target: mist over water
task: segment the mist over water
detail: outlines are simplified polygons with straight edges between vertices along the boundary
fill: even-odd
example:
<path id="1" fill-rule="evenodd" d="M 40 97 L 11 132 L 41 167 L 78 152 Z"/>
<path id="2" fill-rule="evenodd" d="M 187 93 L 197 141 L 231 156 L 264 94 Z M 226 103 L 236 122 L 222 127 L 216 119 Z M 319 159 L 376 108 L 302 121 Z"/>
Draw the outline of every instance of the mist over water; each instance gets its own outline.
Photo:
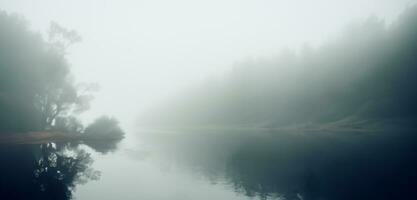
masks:
<path id="1" fill-rule="evenodd" d="M 26 17 L 31 29 L 41 33 L 47 32 L 51 21 L 69 29 L 75 29 L 82 38 L 82 42 L 72 45 L 67 56 L 75 79 L 81 82 L 97 82 L 101 88 L 95 95 L 90 111 L 79 116 L 88 123 L 100 115 L 113 115 L 120 119 L 122 125 L 129 129 L 137 123 L 138 116 L 157 103 L 162 105 L 171 97 L 212 77 L 219 78 L 231 71 L 234 64 L 261 57 L 274 57 L 284 49 L 301 49 L 306 43 L 314 48 L 320 46 L 337 37 L 348 24 L 365 20 L 371 16 L 376 16 L 388 24 L 392 23 L 407 6 L 412 5 L 413 1 L 405 0 L 378 0 L 364 1 L 323 0 L 312 2 L 303 0 L 289 1 L 214 0 L 209 2 L 203 1 L 180 0 L 174 2 L 161 0 L 153 1 L 91 1 L 87 2 L 78 0 L 70 2 L 51 0 L 41 2 L 29 2 L 24 0 L 2 1 L 0 6 L 3 10 Z M 114 104 L 118 106 L 107 106 Z"/>
<path id="2" fill-rule="evenodd" d="M 287 50 L 275 57 L 268 59 L 259 59 L 238 64 L 231 72 L 222 79 L 211 80 L 192 89 L 186 93 L 147 113 L 138 121 L 144 125 L 168 128 L 191 127 L 231 127 L 264 128 L 301 127 L 312 129 L 330 128 L 375 129 L 396 128 L 390 126 L 397 125 L 403 128 L 408 124 L 413 126 L 417 106 L 414 101 L 416 92 L 414 74 L 416 73 L 415 44 L 416 22 L 416 7 L 408 8 L 396 21 L 388 25 L 382 20 L 375 17 L 368 18 L 365 22 L 353 24 L 337 39 L 318 48 L 306 46 L 299 52 Z"/>
<path id="3" fill-rule="evenodd" d="M 332 132 L 322 131 L 318 132 L 252 131 L 213 131 L 197 131 L 167 135 L 168 134 L 148 134 L 152 141 L 157 142 L 165 155 L 164 162 L 172 162 L 195 174 L 201 174 L 211 182 L 221 184 L 225 183 L 239 193 L 252 197 L 263 199 L 300 199 L 300 195 L 304 199 L 388 199 L 406 197 L 414 198 L 415 194 L 412 189 L 416 184 L 415 180 L 416 174 L 414 169 L 416 164 L 415 155 L 415 132 L 376 132 L 359 134 L 350 132 Z"/>
<path id="4" fill-rule="evenodd" d="M 181 200 L 191 199 L 264 200 L 284 200 L 417 199 L 417 137 L 416 133 L 417 107 L 417 80 L 417 7 L 414 1 L 314 1 L 216 1 L 74 1 L 48 0 L 40 2 L 15 1 L 0 1 L 0 199 L 130 199 Z"/>

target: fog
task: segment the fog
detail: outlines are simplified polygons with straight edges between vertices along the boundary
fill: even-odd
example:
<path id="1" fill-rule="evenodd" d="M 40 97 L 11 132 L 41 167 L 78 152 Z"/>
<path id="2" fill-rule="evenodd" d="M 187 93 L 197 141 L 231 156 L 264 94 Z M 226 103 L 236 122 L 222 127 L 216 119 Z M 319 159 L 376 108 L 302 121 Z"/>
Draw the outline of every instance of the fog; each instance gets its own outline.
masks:
<path id="1" fill-rule="evenodd" d="M 182 0 L 176 1 L 82 1 L 46 0 L 42 1 L 2 0 L 0 4 L 0 199 L 124 199 L 187 200 L 204 199 L 261 200 L 365 200 L 417 199 L 417 173 L 416 136 L 417 112 L 417 2 L 409 0 L 349 1 L 334 0 L 302 1 L 259 0 L 201 1 Z"/>
<path id="2" fill-rule="evenodd" d="M 204 128 L 283 128 L 320 129 L 324 128 L 378 129 L 414 127 L 417 106 L 414 102 L 416 91 L 415 72 L 415 42 L 417 10 L 415 6 L 407 9 L 393 22 L 388 24 L 378 17 L 371 17 L 364 21 L 351 24 L 336 38 L 318 47 L 306 45 L 300 50 L 286 49 L 275 56 L 246 60 L 235 65 L 231 71 L 222 77 L 205 81 L 173 98 L 164 105 L 145 113 L 139 122 L 143 125 L 169 129 L 197 127 Z"/>
<path id="3" fill-rule="evenodd" d="M 300 49 L 306 44 L 316 47 L 338 36 L 348 24 L 365 20 L 374 14 L 388 23 L 392 22 L 412 2 L 408 0 L 384 1 L 276 1 L 126 1 L 62 1 L 48 0 L 39 2 L 18 0 L 8 1 L 2 0 L 0 6 L 3 10 L 25 16 L 31 25 L 31 29 L 46 34 L 51 20 L 67 28 L 76 30 L 82 38 L 82 42 L 71 47 L 68 57 L 75 79 L 84 82 L 97 82 L 101 88 L 95 95 L 91 110 L 81 116 L 83 120 L 89 122 L 94 118 L 102 114 L 113 115 L 119 119 L 124 126 L 131 127 L 136 120 L 137 115 L 158 102 L 164 102 L 166 98 L 172 96 L 193 85 L 210 78 L 221 76 L 230 71 L 235 63 L 255 58 L 273 56 L 279 54 L 283 48 Z"/>

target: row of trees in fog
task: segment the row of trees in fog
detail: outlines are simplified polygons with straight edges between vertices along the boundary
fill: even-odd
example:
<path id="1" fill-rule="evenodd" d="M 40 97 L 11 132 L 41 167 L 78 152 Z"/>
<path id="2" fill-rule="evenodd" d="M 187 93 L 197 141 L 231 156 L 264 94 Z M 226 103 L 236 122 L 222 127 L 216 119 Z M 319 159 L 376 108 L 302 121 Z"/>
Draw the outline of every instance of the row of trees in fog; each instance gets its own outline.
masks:
<path id="1" fill-rule="evenodd" d="M 52 22 L 46 39 L 39 33 L 34 32 L 29 29 L 28 24 L 22 17 L 0 11 L 0 129 L 0 133 L 12 133 L 32 131 L 45 131 L 45 130 L 76 133 L 84 132 L 83 124 L 77 119 L 76 115 L 87 110 L 93 93 L 98 87 L 94 84 L 76 84 L 70 72 L 70 65 L 65 57 L 70 46 L 82 40 L 75 31 L 66 29 Z M 116 129 L 120 129 L 114 119 L 107 117 L 102 117 L 93 124 L 100 124 L 104 120 L 111 123 Z M 116 133 L 123 136 L 122 130 Z"/>
<path id="2" fill-rule="evenodd" d="M 388 25 L 382 20 L 375 17 L 370 18 L 363 22 L 350 25 L 337 39 L 330 41 L 318 48 L 306 47 L 298 52 L 287 50 L 274 58 L 254 60 L 240 63 L 226 76 L 218 80 L 209 81 L 190 90 L 184 95 L 178 97 L 163 106 L 150 110 L 141 121 L 144 125 L 155 126 L 214 126 L 245 125 L 267 127 L 275 127 L 299 124 L 313 124 L 336 123 L 341 124 L 360 125 L 383 120 L 409 120 L 416 117 L 417 105 L 416 101 L 417 43 L 417 7 L 410 7 L 394 22 Z"/>

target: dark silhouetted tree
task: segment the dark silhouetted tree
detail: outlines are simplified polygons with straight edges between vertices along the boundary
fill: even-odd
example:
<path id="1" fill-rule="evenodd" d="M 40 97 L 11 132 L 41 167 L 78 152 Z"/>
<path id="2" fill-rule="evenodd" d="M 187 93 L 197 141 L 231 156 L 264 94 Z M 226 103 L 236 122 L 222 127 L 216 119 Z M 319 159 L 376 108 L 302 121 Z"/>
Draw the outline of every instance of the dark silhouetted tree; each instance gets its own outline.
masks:
<path id="1" fill-rule="evenodd" d="M 88 103 L 91 98 L 91 91 L 95 88 L 90 85 L 84 85 L 76 86 L 71 78 L 69 65 L 66 59 L 67 50 L 73 44 L 81 40 L 80 36 L 74 30 L 68 30 L 55 23 L 51 23 L 48 39 L 46 42 L 39 33 L 32 32 L 28 27 L 27 22 L 19 16 L 13 15 L 0 11 L 0 60 L 0 132 L 20 132 L 25 131 L 48 130 L 52 128 L 57 117 L 63 118 L 88 109 Z"/>
<path id="2" fill-rule="evenodd" d="M 95 138 L 116 139 L 120 139 L 124 137 L 124 133 L 123 131 L 120 127 L 118 122 L 115 118 L 104 116 L 102 116 L 94 121 L 94 122 L 85 128 L 84 134 L 89 137 Z"/>

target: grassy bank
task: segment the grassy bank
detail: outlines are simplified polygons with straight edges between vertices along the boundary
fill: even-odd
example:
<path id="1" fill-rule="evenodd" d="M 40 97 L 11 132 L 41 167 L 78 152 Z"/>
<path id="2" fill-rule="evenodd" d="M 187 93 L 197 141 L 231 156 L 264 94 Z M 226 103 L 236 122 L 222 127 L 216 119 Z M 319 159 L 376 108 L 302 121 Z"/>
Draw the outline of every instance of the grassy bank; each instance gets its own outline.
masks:
<path id="1" fill-rule="evenodd" d="M 88 141 L 109 141 L 116 140 L 122 138 L 108 137 L 103 137 L 93 136 L 81 134 L 70 134 L 58 132 L 51 132 L 43 131 L 41 132 L 14 133 L 2 134 L 0 136 L 0 144 L 39 144 L 51 142 L 65 142 Z"/>

